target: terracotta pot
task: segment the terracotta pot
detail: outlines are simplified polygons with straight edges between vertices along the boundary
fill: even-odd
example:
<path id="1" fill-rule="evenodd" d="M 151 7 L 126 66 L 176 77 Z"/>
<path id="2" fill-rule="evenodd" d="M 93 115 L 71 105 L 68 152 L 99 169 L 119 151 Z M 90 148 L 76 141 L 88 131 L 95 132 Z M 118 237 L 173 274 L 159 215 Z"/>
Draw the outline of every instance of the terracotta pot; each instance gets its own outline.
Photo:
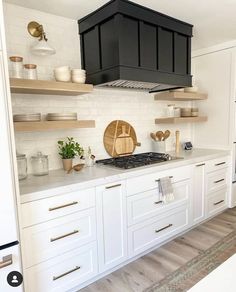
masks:
<path id="1" fill-rule="evenodd" d="M 62 159 L 63 165 L 63 169 L 66 171 L 68 171 L 72 169 L 72 161 L 74 160 L 70 159 Z"/>

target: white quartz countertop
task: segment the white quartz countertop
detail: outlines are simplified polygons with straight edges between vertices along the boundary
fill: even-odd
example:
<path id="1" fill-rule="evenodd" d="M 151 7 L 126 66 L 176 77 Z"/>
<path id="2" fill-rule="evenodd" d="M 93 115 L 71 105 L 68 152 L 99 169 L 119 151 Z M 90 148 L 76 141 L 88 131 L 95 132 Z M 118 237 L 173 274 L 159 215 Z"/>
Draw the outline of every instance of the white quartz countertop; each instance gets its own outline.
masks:
<path id="1" fill-rule="evenodd" d="M 43 176 L 35 176 L 29 175 L 27 179 L 20 182 L 21 203 L 25 203 L 31 201 L 40 199 L 58 194 L 62 194 L 67 192 L 74 191 L 79 189 L 92 187 L 103 184 L 111 183 L 115 181 L 132 177 L 160 171 L 168 169 L 192 164 L 220 157 L 229 155 L 231 152 L 224 150 L 200 149 L 193 149 L 195 150 L 181 152 L 179 156 L 183 158 L 171 161 L 126 170 L 108 166 L 100 165 L 96 165 L 92 167 L 85 167 L 79 172 L 73 172 L 69 174 L 62 170 L 49 171 L 49 175 Z M 171 153 L 174 157 L 174 153 Z"/>

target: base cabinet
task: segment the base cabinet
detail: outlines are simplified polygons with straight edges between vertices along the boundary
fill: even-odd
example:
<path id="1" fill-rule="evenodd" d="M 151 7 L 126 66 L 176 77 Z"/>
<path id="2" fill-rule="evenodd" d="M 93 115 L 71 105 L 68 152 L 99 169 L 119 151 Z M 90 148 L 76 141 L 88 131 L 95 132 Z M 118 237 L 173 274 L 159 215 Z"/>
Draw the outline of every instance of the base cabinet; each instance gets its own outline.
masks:
<path id="1" fill-rule="evenodd" d="M 97 275 L 97 254 L 96 243 L 91 243 L 87 245 L 63 254 L 50 260 L 37 265 L 25 270 L 26 277 L 25 282 L 26 292 L 63 292 L 67 291 Z"/>
<path id="2" fill-rule="evenodd" d="M 193 224 L 196 224 L 204 220 L 205 216 L 205 211 L 204 213 L 205 207 L 205 163 L 201 163 L 194 165 L 193 174 L 193 188 L 192 209 L 192 218 Z"/>
<path id="3" fill-rule="evenodd" d="M 124 261 L 127 257 L 127 234 L 126 227 L 127 223 L 126 216 L 126 207 L 125 184 L 124 180 L 113 184 L 102 186 L 96 188 L 97 221 L 98 246 L 99 260 L 99 272 L 102 272 L 112 268 Z"/>
<path id="4" fill-rule="evenodd" d="M 186 205 L 171 211 L 164 215 L 157 217 L 155 217 L 140 224 L 135 225 L 129 228 L 128 234 L 129 240 L 129 256 L 131 257 L 136 255 L 156 245 L 187 228 L 188 224 L 188 209 Z"/>

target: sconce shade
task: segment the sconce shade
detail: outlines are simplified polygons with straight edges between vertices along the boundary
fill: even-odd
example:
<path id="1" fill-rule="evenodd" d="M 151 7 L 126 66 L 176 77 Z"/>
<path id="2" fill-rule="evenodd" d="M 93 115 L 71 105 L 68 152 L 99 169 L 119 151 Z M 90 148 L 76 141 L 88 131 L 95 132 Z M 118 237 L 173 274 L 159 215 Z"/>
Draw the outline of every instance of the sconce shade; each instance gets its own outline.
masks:
<path id="1" fill-rule="evenodd" d="M 48 55 L 52 55 L 56 53 L 55 49 L 49 46 L 49 44 L 43 39 L 41 40 L 39 40 L 35 45 L 31 46 L 31 52 L 35 55 L 45 56 Z"/>

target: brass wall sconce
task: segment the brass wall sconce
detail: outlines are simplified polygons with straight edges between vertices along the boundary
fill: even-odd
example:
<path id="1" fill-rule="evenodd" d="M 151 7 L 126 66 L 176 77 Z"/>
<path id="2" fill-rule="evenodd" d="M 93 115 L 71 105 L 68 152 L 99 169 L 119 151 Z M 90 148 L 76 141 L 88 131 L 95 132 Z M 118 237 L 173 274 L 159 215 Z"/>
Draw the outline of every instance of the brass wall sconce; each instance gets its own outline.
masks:
<path id="1" fill-rule="evenodd" d="M 28 24 L 27 28 L 30 35 L 36 38 L 38 38 L 38 42 L 34 45 L 31 48 L 32 53 L 36 55 L 40 55 L 42 56 L 55 54 L 56 53 L 55 49 L 50 46 L 49 46 L 47 37 L 42 25 L 34 21 L 33 21 Z"/>

